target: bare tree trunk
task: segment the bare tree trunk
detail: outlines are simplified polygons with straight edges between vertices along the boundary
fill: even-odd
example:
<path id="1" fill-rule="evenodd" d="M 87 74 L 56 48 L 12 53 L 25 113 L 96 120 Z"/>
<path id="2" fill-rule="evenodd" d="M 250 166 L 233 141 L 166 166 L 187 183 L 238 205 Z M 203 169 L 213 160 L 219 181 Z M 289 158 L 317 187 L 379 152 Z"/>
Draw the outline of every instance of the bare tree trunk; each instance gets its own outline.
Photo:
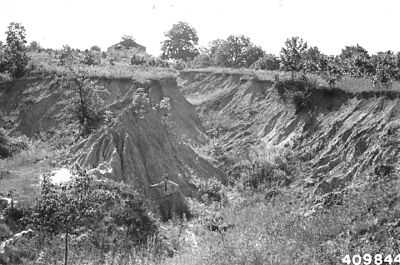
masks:
<path id="1" fill-rule="evenodd" d="M 64 261 L 65 259 L 64 265 L 67 265 L 68 263 L 68 235 L 69 237 L 68 230 L 65 235 L 65 257 Z"/>

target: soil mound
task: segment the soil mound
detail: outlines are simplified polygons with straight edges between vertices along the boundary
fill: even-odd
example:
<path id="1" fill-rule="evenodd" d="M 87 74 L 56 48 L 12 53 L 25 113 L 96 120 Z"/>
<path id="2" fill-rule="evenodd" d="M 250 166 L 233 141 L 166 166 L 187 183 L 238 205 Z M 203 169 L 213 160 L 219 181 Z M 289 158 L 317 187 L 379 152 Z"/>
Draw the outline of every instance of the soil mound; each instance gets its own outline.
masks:
<path id="1" fill-rule="evenodd" d="M 132 103 L 131 95 L 113 104 L 109 109 L 114 110 L 118 108 L 120 114 L 115 121 L 95 133 L 76 148 L 76 163 L 89 169 L 98 176 L 103 176 L 134 185 L 136 187 L 142 187 L 146 193 L 149 185 L 160 181 L 162 174 L 169 174 L 174 182 L 178 183 L 184 192 L 189 192 L 188 178 L 193 174 L 203 178 L 215 177 L 219 179 L 224 179 L 224 173 L 215 167 L 208 161 L 193 151 L 192 146 L 200 146 L 208 140 L 203 127 L 191 104 L 187 102 L 178 89 L 175 80 L 170 79 L 152 80 L 145 90 L 149 97 L 151 107 L 142 115 L 137 114 Z M 170 110 L 166 113 L 158 111 L 160 100 L 169 98 Z"/>

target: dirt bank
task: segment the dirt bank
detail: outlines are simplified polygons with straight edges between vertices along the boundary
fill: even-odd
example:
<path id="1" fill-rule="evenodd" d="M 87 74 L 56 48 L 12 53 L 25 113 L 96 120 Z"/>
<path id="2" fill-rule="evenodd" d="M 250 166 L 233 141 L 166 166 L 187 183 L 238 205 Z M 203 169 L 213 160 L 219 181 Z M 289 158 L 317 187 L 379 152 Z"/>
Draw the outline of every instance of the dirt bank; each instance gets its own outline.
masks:
<path id="1" fill-rule="evenodd" d="M 176 80 L 172 78 L 148 80 L 139 82 L 131 79 L 123 79 L 93 79 L 97 91 L 104 103 L 102 107 L 113 113 L 114 120 L 93 133 L 88 139 L 79 142 L 73 149 L 74 157 L 72 161 L 86 167 L 97 175 L 128 183 L 140 188 L 159 181 L 162 173 L 169 173 L 174 181 L 180 184 L 184 191 L 189 191 L 188 186 L 189 177 L 193 175 L 206 178 L 213 177 L 224 179 L 224 173 L 214 166 L 212 162 L 198 155 L 194 150 L 208 142 L 208 137 L 193 106 L 185 99 L 177 87 Z M 0 111 L 3 115 L 5 125 L 13 132 L 21 133 L 30 136 L 51 130 L 56 130 L 65 121 L 59 115 L 68 103 L 68 94 L 62 86 L 58 75 L 49 77 L 25 78 L 1 84 L 0 93 Z M 151 109 L 140 118 L 135 114 L 132 105 L 132 98 L 139 86 L 144 88 L 150 100 Z M 171 108 L 168 113 L 162 113 L 153 109 L 165 98 L 169 99 Z"/>
<path id="2" fill-rule="evenodd" d="M 196 105 L 199 114 L 212 134 L 216 135 L 224 152 L 236 153 L 247 145 L 259 146 L 267 149 L 276 148 L 286 148 L 296 152 L 302 161 L 306 162 L 310 169 L 300 177 L 306 186 L 313 188 L 318 195 L 342 188 L 362 177 L 366 172 L 372 172 L 377 165 L 388 164 L 398 167 L 400 148 L 400 103 L 399 94 L 395 92 L 369 92 L 353 94 L 337 89 L 320 88 L 312 91 L 310 109 L 296 113 L 295 106 L 281 99 L 273 80 L 260 81 L 237 74 L 221 74 L 187 71 L 180 74 L 178 84 L 189 101 Z"/>

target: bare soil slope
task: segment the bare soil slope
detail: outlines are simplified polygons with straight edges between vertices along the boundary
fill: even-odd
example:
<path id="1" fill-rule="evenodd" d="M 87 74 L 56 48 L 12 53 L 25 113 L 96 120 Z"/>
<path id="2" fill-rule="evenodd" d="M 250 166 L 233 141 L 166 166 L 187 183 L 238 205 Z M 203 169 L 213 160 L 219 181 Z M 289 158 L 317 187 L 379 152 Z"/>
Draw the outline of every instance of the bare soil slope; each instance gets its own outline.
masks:
<path id="1" fill-rule="evenodd" d="M 89 139 L 77 147 L 77 162 L 90 169 L 94 169 L 95 174 L 103 175 L 127 183 L 133 184 L 138 187 L 144 187 L 146 192 L 148 185 L 159 181 L 162 173 L 168 173 L 174 181 L 181 185 L 184 191 L 189 191 L 188 184 L 189 177 L 193 174 L 203 178 L 215 177 L 220 179 L 224 179 L 224 173 L 216 168 L 208 161 L 194 152 L 191 146 L 200 146 L 208 140 L 203 127 L 194 110 L 193 106 L 187 102 L 178 89 L 175 80 L 171 79 L 151 80 L 149 87 L 150 105 L 157 105 L 161 99 L 166 97 L 170 99 L 171 112 L 168 117 L 155 111 L 151 110 L 140 117 L 134 113 L 130 99 L 124 99 L 114 104 L 110 109 L 119 108 L 120 114 L 115 122 L 93 134 Z"/>
<path id="2" fill-rule="evenodd" d="M 190 102 L 197 105 L 198 111 L 203 120 L 217 137 L 224 151 L 234 154 L 242 148 L 250 144 L 270 148 L 288 148 L 297 152 L 300 158 L 309 165 L 308 172 L 299 177 L 305 187 L 311 187 L 316 194 L 324 194 L 343 187 L 365 176 L 365 172 L 372 171 L 383 164 L 393 165 L 398 168 L 400 149 L 400 105 L 399 92 L 369 92 L 354 94 L 347 93 L 339 89 L 317 89 L 312 91 L 311 109 L 297 113 L 293 104 L 283 101 L 276 89 L 274 81 L 258 81 L 253 78 L 234 74 L 218 74 L 190 71 L 180 73 L 178 80 L 181 89 Z"/>
<path id="3" fill-rule="evenodd" d="M 214 177 L 224 179 L 224 173 L 217 168 L 209 161 L 199 156 L 193 149 L 206 143 L 208 138 L 202 125 L 193 107 L 181 94 L 174 79 L 169 78 L 143 81 L 139 82 L 128 78 L 108 79 L 93 78 L 97 90 L 104 102 L 103 107 L 111 111 L 116 118 L 109 124 L 102 127 L 87 139 L 78 143 L 74 150 L 74 157 L 73 161 L 92 170 L 95 174 L 132 184 L 139 188 L 159 181 L 162 173 L 169 173 L 174 181 L 182 185 L 184 191 L 188 191 L 188 182 L 190 174 L 205 178 Z M 28 136 L 32 136 L 38 133 L 57 129 L 60 124 L 65 122 L 58 116 L 67 103 L 68 97 L 57 76 L 48 77 L 26 78 L 6 83 L 2 83 L 0 89 L 0 113 L 3 113 L 3 125 L 14 132 L 19 132 Z M 167 117 L 155 111 L 150 111 L 140 118 L 135 115 L 132 106 L 132 97 L 138 87 L 144 87 L 149 96 L 151 105 L 156 106 L 164 97 L 170 98 L 171 110 Z"/>

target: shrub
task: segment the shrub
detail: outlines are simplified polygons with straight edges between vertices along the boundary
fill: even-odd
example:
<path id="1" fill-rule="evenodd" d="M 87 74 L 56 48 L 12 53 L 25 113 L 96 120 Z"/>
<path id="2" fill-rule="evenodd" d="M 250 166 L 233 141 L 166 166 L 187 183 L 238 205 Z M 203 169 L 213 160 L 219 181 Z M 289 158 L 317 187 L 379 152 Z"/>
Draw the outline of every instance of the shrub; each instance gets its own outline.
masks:
<path id="1" fill-rule="evenodd" d="M 96 53 L 92 51 L 88 51 L 88 50 L 84 52 L 83 60 L 82 58 L 81 63 L 91 66 L 94 65 L 99 65 L 100 63 L 100 59 L 97 53 Z"/>
<path id="2" fill-rule="evenodd" d="M 70 65 L 77 61 L 77 57 L 76 52 L 68 45 L 64 45 L 62 49 L 59 53 L 58 60 L 58 65 Z"/>
<path id="3" fill-rule="evenodd" d="M 316 85 L 308 80 L 282 80 L 284 81 L 279 81 L 274 85 L 280 95 L 282 99 L 287 100 L 292 103 L 295 107 L 296 113 L 297 114 L 301 112 L 309 110 L 312 106 L 312 100 L 311 98 L 312 94 L 312 90 L 314 90 Z"/>
<path id="4" fill-rule="evenodd" d="M 281 164 L 289 162 L 285 159 L 277 159 L 280 157 L 268 155 L 264 152 L 258 149 L 254 148 L 247 148 L 242 152 L 241 157 L 241 162 L 235 166 L 235 170 L 239 172 L 242 176 L 243 180 L 243 186 L 251 189 L 252 190 L 258 190 L 268 188 L 278 187 L 284 185 L 288 185 L 289 176 L 293 172 L 285 169 L 288 169 Z"/>
<path id="5" fill-rule="evenodd" d="M 131 57 L 131 64 L 134 65 L 146 65 L 147 63 L 147 59 L 146 61 L 145 57 L 135 54 Z"/>
<path id="6" fill-rule="evenodd" d="M 41 234 L 42 240 L 46 237 L 53 240 L 61 237 L 64 242 L 64 260 L 67 265 L 69 248 L 72 243 L 76 244 L 83 240 L 83 248 L 89 245 L 102 252 L 130 250 L 131 247 L 146 244 L 147 240 L 158 232 L 153 219 L 148 216 L 144 206 L 144 201 L 138 194 L 124 185 L 106 181 L 99 182 L 85 174 L 83 170 L 77 169 L 71 181 L 65 184 L 57 185 L 52 184 L 48 174 L 43 177 L 41 195 L 37 200 L 36 206 L 29 210 L 29 214 L 25 218 L 25 222 Z"/>
<path id="7" fill-rule="evenodd" d="M 99 46 L 95 45 L 91 47 L 90 50 L 90 51 L 99 52 L 100 53 L 101 52 L 101 48 Z"/>
<path id="8" fill-rule="evenodd" d="M 256 62 L 252 64 L 250 68 L 258 70 L 269 70 L 273 71 L 275 70 L 279 70 L 280 63 L 277 57 L 271 54 L 266 54 L 268 55 L 265 55 L 261 58 L 256 61 Z"/>
<path id="9" fill-rule="evenodd" d="M 42 50 L 41 46 L 40 45 L 37 41 L 34 41 L 30 42 L 28 49 L 31 51 L 40 52 L 38 51 Z"/>
<path id="10" fill-rule="evenodd" d="M 14 141 L 10 138 L 8 136 L 4 130 L 0 128 L 0 159 L 4 159 L 12 156 L 22 150 L 27 148 L 26 144 L 22 142 L 18 142 Z"/>
<path id="11" fill-rule="evenodd" d="M 224 186 L 221 182 L 214 178 L 211 178 L 207 180 L 196 178 L 198 177 L 193 177 L 191 180 L 191 184 L 192 184 L 197 188 L 199 197 L 202 198 L 207 201 L 214 201 L 221 202 L 222 200 L 225 196 L 224 190 Z M 204 198 L 205 195 L 208 198 Z"/>
<path id="12" fill-rule="evenodd" d="M 191 64 L 191 68 L 206 68 L 212 66 L 213 64 L 211 57 L 207 54 L 198 54 L 193 60 Z"/>
<path id="13" fill-rule="evenodd" d="M 150 109 L 150 100 L 148 94 L 149 93 L 146 93 L 144 88 L 138 88 L 135 93 L 133 97 L 132 105 L 133 113 L 141 118 L 143 118 L 143 115 L 149 111 Z"/>

